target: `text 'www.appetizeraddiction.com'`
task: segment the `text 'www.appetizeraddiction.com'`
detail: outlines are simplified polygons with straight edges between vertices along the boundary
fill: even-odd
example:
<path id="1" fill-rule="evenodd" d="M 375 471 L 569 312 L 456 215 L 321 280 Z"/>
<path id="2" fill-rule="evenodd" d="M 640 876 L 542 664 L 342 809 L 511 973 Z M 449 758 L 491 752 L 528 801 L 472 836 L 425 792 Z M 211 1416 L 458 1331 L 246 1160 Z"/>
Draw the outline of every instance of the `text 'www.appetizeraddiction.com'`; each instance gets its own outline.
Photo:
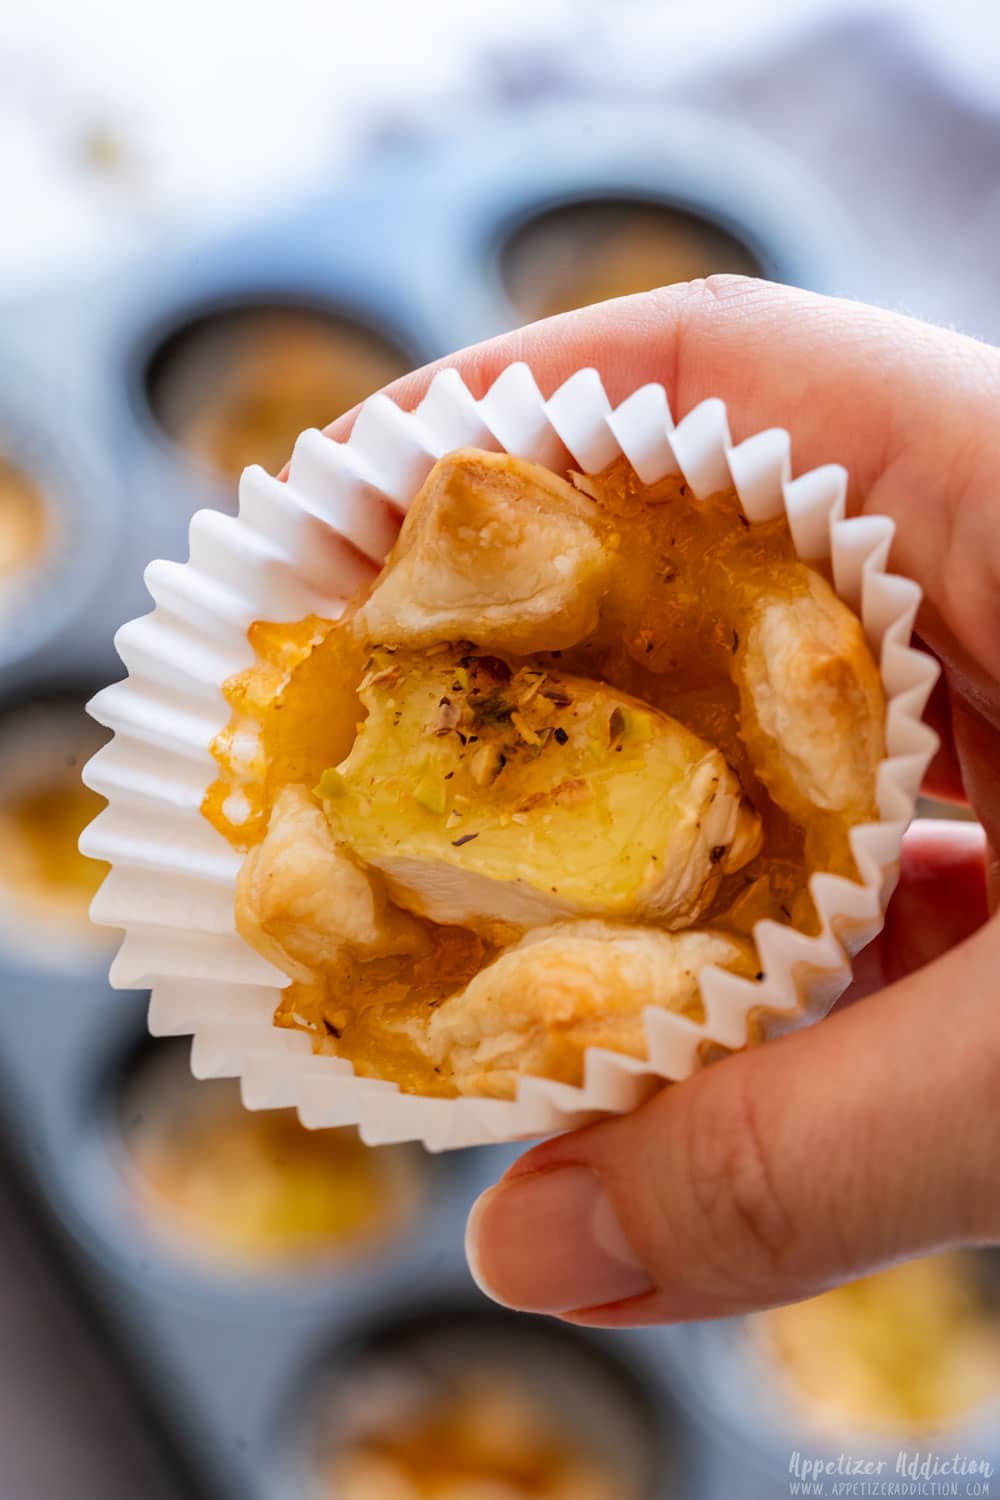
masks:
<path id="1" fill-rule="evenodd" d="M 812 1456 L 793 1451 L 789 1460 L 789 1494 L 793 1496 L 865 1497 L 881 1500 L 885 1497 L 991 1497 L 994 1466 L 985 1458 L 959 1454 L 948 1455 L 901 1450 L 893 1457 L 872 1458 L 842 1453 L 835 1458 Z"/>

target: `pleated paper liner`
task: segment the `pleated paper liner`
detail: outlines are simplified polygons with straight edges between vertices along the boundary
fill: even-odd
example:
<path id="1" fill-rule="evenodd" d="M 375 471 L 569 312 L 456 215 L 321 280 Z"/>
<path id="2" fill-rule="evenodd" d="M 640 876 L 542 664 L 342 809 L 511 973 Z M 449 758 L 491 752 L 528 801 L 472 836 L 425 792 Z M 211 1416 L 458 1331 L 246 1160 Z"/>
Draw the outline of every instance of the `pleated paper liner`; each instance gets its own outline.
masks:
<path id="1" fill-rule="evenodd" d="M 921 592 L 915 583 L 885 571 L 894 524 L 886 517 L 845 518 L 846 472 L 831 464 L 791 478 L 789 434 L 773 428 L 732 446 L 724 402 L 707 399 L 674 426 L 663 387 L 645 385 L 613 410 L 596 371 L 582 368 L 545 401 L 528 366 L 513 363 L 477 401 L 454 369 L 439 373 L 416 412 L 406 414 L 382 394 L 368 400 L 345 444 L 308 430 L 297 441 L 287 484 L 252 466 L 242 475 L 238 517 L 203 510 L 192 519 L 188 563 L 151 563 L 145 578 L 156 607 L 120 630 L 116 643 L 129 677 L 97 694 L 89 711 L 115 734 L 87 767 L 86 780 L 110 803 L 85 833 L 81 848 L 113 866 L 93 905 L 93 920 L 126 931 L 110 975 L 115 986 L 152 990 L 148 1025 L 156 1035 L 192 1034 L 192 1067 L 199 1076 L 238 1076 L 248 1107 L 296 1106 L 307 1126 L 357 1124 L 370 1144 L 416 1138 L 435 1150 L 544 1134 L 634 1107 L 658 1082 L 688 1077 L 710 1053 L 801 1025 L 824 1014 L 850 980 L 850 956 L 878 933 L 897 874 L 901 841 L 937 740 L 920 718 L 936 676 L 936 663 L 909 643 Z M 557 468 L 597 472 L 623 453 L 646 484 L 679 472 L 698 499 L 734 485 L 751 525 L 787 513 L 794 546 L 806 562 L 830 561 L 835 590 L 858 614 L 880 667 L 887 700 L 886 756 L 877 773 L 878 822 L 854 827 L 850 840 L 861 881 L 816 873 L 809 884 L 821 925 L 814 937 L 765 919 L 753 929 L 766 979 L 756 983 L 708 966 L 700 975 L 704 1021 L 647 1008 L 648 1061 L 590 1048 L 582 1087 L 525 1076 L 513 1101 L 403 1095 L 394 1084 L 356 1077 L 347 1061 L 313 1054 L 308 1036 L 271 1024 L 286 978 L 242 941 L 234 925 L 234 884 L 241 858 L 199 812 L 216 770 L 209 747 L 230 716 L 220 685 L 254 661 L 246 630 L 257 619 L 294 623 L 311 613 L 330 618 L 381 565 L 408 507 L 437 457 L 464 444 L 501 450 Z"/>

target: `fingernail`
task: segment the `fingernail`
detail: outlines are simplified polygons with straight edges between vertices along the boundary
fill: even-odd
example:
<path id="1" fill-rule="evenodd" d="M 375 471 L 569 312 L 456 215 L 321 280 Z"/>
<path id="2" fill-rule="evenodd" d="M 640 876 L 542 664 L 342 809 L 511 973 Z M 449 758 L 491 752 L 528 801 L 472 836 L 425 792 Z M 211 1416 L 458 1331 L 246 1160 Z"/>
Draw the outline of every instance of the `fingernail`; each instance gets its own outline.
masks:
<path id="1" fill-rule="evenodd" d="M 495 1302 L 524 1311 L 558 1313 L 599 1306 L 652 1291 L 652 1281 L 631 1248 L 597 1175 L 587 1167 L 569 1166 L 508 1179 L 483 1194 L 473 1206 L 467 1226 L 466 1249 L 470 1270 L 479 1288 Z"/>

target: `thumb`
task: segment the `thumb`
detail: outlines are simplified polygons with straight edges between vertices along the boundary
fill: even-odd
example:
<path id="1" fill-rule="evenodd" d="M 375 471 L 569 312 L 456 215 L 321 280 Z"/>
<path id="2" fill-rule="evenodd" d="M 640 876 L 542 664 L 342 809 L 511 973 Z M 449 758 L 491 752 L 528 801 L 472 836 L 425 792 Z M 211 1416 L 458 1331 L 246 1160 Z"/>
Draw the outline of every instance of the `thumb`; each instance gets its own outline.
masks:
<path id="1" fill-rule="evenodd" d="M 952 951 L 874 997 L 810 1029 L 727 1059 L 679 1087 L 664 1089 L 632 1115 L 595 1125 L 535 1148 L 475 1205 L 469 1227 L 470 1263 L 480 1287 L 494 1298 L 527 1311 L 557 1313 L 582 1323 L 619 1326 L 725 1315 L 802 1298 L 887 1261 L 951 1244 L 1000 1240 L 1000 1010 L 995 1003 L 1000 972 L 1000 920 L 994 920 Z"/>

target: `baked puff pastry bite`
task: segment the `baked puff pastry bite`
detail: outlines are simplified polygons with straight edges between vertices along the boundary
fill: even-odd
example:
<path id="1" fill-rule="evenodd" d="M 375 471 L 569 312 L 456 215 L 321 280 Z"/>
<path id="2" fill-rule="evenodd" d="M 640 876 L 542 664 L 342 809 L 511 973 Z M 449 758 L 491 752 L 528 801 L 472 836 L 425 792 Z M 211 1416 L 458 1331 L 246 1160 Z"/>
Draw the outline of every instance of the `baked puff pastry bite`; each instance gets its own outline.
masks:
<path id="1" fill-rule="evenodd" d="M 581 1084 L 590 1046 L 645 1057 L 647 1007 L 700 1017 L 699 971 L 711 964 L 759 978 L 752 928 L 763 917 L 817 931 L 808 879 L 819 870 L 856 878 L 849 830 L 876 815 L 874 781 L 884 749 L 882 684 L 859 623 L 822 575 L 797 559 L 785 519 L 749 526 L 732 491 L 697 502 L 677 476 L 645 487 L 623 459 L 596 476 L 560 475 L 508 455 L 463 449 L 439 460 L 414 502 L 383 570 L 338 620 L 251 627 L 259 664 L 226 685 L 234 720 L 214 748 L 221 770 L 204 812 L 247 855 L 237 889 L 237 926 L 248 942 L 290 976 L 275 1023 L 308 1031 L 317 1050 L 348 1058 L 358 1072 L 424 1095 L 512 1097 L 526 1074 Z"/>
<path id="2" fill-rule="evenodd" d="M 430 942 L 425 928 L 389 903 L 377 880 L 336 840 L 324 814 L 305 786 L 287 785 L 276 796 L 265 839 L 248 853 L 237 880 L 236 909 L 239 930 L 248 943 L 293 978 L 309 980 L 316 971 L 332 968 L 351 955 L 363 959 L 427 951 Z"/>
<path id="3" fill-rule="evenodd" d="M 591 1046 L 607 1048 L 638 1058 L 644 1057 L 646 1045 L 643 1011 L 650 1006 L 673 1010 L 700 1020 L 699 970 L 711 963 L 750 975 L 757 965 L 751 943 L 720 931 L 696 930 L 670 934 L 653 928 L 593 921 L 561 923 L 531 931 L 480 972 L 461 993 L 431 1012 L 427 1034 L 429 1055 L 451 1070 L 459 1093 L 511 1098 L 520 1075 L 535 1074 L 577 1084 L 582 1076 L 585 1050 Z"/>
<path id="4" fill-rule="evenodd" d="M 595 503 L 564 480 L 540 466 L 510 459 L 509 455 L 464 449 L 440 459 L 411 507 L 384 570 L 357 616 L 357 627 L 367 639 L 389 645 L 432 646 L 444 641 L 473 637 L 481 648 L 526 653 L 559 649 L 576 643 L 595 629 L 601 600 L 609 588 L 619 536 Z"/>

